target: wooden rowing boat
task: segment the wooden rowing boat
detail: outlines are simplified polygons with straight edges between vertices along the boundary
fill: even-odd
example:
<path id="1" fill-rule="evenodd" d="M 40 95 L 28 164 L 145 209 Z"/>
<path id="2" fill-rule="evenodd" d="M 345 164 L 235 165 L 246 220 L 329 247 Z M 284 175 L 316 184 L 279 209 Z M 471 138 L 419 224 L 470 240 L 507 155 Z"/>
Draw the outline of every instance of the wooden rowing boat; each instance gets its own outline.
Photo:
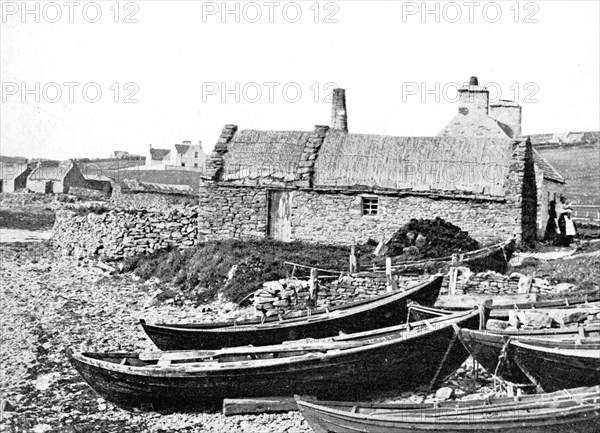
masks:
<path id="1" fill-rule="evenodd" d="M 472 356 L 490 373 L 495 375 L 504 380 L 517 384 L 531 384 L 530 380 L 516 363 L 511 349 L 508 344 L 512 341 L 518 341 L 534 343 L 546 340 L 554 342 L 546 344 L 554 344 L 559 340 L 572 341 L 591 335 L 595 337 L 600 336 L 600 327 L 595 325 L 572 328 L 550 328 L 538 330 L 524 330 L 484 331 L 461 329 L 458 335 L 460 339 Z"/>
<path id="2" fill-rule="evenodd" d="M 454 372 L 467 359 L 468 354 L 455 335 L 454 326 L 476 329 L 484 325 L 488 309 L 481 307 L 468 312 L 462 312 L 439 318 L 309 342 L 299 341 L 275 346 L 226 348 L 214 351 L 153 352 L 145 353 L 75 353 L 68 351 L 69 360 L 89 385 L 106 399 L 123 406 L 177 407 L 202 404 L 226 398 L 274 396 L 290 396 L 299 393 L 336 398 L 351 396 L 357 398 L 387 390 L 411 390 L 418 386 L 435 386 Z"/>
<path id="3" fill-rule="evenodd" d="M 538 310 L 543 309 L 562 309 L 578 307 L 579 308 L 598 308 L 600 305 L 600 294 L 584 295 L 586 296 L 577 295 L 561 298 L 539 301 L 531 301 L 527 298 L 534 298 L 536 294 L 520 294 L 495 296 L 487 294 L 470 294 L 468 295 L 443 295 L 439 296 L 434 306 L 435 309 L 454 311 L 469 309 L 478 304 L 493 296 L 493 302 L 492 306 L 491 317 L 496 318 L 504 318 L 508 317 L 511 311 L 518 310 L 534 309 Z"/>
<path id="4" fill-rule="evenodd" d="M 547 392 L 579 386 L 587 386 L 600 384 L 600 338 L 590 338 L 577 341 L 554 340 L 548 339 L 543 340 L 521 341 L 510 341 L 512 355 L 516 363 L 531 381 Z"/>
<path id="5" fill-rule="evenodd" d="M 341 332 L 348 333 L 358 332 L 390 326 L 406 322 L 409 302 L 414 301 L 424 305 L 433 305 L 438 296 L 441 287 L 443 275 L 436 275 L 404 290 L 361 301 L 345 304 L 334 308 L 299 312 L 291 316 L 269 318 L 263 322 L 259 319 L 235 322 L 176 324 L 152 324 L 140 319 L 143 329 L 160 350 L 214 349 L 247 345 L 251 344 L 255 346 L 278 344 L 287 341 L 308 338 L 322 338 L 336 335 Z"/>
<path id="6" fill-rule="evenodd" d="M 600 387 L 576 389 L 550 394 L 523 396 L 517 399 L 511 398 L 462 402 L 441 403 L 436 407 L 431 404 L 384 404 L 321 402 L 296 396 L 297 405 L 302 414 L 315 433 L 342 433 L 353 432 L 376 433 L 415 433 L 419 432 L 438 433 L 508 432 L 515 433 L 597 433 L 600 422 Z"/>

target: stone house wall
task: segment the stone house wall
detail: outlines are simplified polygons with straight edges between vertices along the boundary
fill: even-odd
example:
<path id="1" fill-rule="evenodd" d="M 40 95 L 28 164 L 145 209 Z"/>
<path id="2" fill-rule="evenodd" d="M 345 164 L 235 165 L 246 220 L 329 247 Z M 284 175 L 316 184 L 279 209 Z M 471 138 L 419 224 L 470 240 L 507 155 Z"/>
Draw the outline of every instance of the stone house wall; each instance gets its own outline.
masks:
<path id="1" fill-rule="evenodd" d="M 519 240 L 529 241 L 535 236 L 537 215 L 536 182 L 530 143 L 516 141 L 513 145 L 512 163 L 506 185 L 505 197 L 498 199 L 473 199 L 466 195 L 444 196 L 374 192 L 365 195 L 379 198 L 379 216 L 363 216 L 361 207 L 362 192 L 330 192 L 298 187 L 297 183 L 276 186 L 278 190 L 292 190 L 291 239 L 300 241 L 345 245 L 364 242 L 370 239 L 380 240 L 383 235 L 389 236 L 412 218 L 432 218 L 439 216 L 469 232 L 472 237 L 485 244 L 503 240 L 513 235 Z M 206 240 L 233 238 L 245 239 L 266 237 L 268 224 L 268 192 L 276 188 L 265 185 L 244 186 L 232 183 L 203 181 L 200 186 L 200 206 L 199 233 Z"/>

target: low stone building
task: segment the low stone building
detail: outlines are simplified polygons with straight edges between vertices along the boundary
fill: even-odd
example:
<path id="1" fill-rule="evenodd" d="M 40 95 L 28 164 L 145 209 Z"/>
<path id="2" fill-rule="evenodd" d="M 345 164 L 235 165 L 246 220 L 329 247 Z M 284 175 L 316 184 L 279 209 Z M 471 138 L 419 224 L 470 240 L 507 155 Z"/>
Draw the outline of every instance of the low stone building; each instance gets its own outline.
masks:
<path id="1" fill-rule="evenodd" d="M 535 237 L 537 206 L 535 171 L 531 144 L 527 138 L 507 139 L 506 135 L 499 137 L 458 135 L 433 137 L 399 137 L 349 133 L 344 89 L 336 89 L 333 93 L 332 126 L 317 126 L 311 131 L 274 131 L 238 130 L 236 125 L 226 125 L 209 159 L 200 186 L 199 234 L 206 239 L 269 237 L 284 241 L 294 240 L 332 244 L 348 245 L 389 236 L 412 218 L 428 218 L 441 217 L 459 226 L 480 242 L 489 243 L 515 235 L 520 240 L 529 241 Z"/>
<path id="2" fill-rule="evenodd" d="M 27 178 L 31 172 L 31 167 L 25 162 L 21 163 L 0 163 L 0 192 L 11 193 L 26 188 Z"/>
<path id="3" fill-rule="evenodd" d="M 54 193 L 56 194 L 69 192 L 70 187 L 86 188 L 86 181 L 79 169 L 76 163 L 70 160 L 58 162 L 40 162 L 32 171 L 27 179 L 26 186 L 30 191 L 40 193 Z"/>

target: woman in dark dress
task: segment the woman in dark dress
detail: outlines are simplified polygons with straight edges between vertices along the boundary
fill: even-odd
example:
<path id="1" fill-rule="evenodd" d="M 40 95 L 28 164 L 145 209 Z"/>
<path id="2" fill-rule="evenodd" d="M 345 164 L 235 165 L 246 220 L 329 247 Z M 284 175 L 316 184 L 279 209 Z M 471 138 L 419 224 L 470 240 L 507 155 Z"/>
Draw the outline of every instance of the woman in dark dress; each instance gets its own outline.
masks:
<path id="1" fill-rule="evenodd" d="M 551 243 L 556 244 L 559 231 L 557 224 L 557 214 L 555 209 L 556 203 L 554 199 L 549 202 L 548 213 L 548 219 L 546 227 L 544 236 L 544 240 Z"/>

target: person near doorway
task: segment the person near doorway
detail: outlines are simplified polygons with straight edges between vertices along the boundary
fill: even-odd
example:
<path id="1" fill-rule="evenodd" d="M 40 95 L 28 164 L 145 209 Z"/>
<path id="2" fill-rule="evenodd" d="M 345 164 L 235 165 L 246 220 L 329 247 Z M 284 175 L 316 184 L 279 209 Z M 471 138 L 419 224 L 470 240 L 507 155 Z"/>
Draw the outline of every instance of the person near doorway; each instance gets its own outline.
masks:
<path id="1" fill-rule="evenodd" d="M 544 235 L 544 241 L 556 245 L 560 234 L 560 231 L 558 225 L 558 221 L 556 209 L 556 200 L 550 200 L 548 208 L 548 219 Z"/>

